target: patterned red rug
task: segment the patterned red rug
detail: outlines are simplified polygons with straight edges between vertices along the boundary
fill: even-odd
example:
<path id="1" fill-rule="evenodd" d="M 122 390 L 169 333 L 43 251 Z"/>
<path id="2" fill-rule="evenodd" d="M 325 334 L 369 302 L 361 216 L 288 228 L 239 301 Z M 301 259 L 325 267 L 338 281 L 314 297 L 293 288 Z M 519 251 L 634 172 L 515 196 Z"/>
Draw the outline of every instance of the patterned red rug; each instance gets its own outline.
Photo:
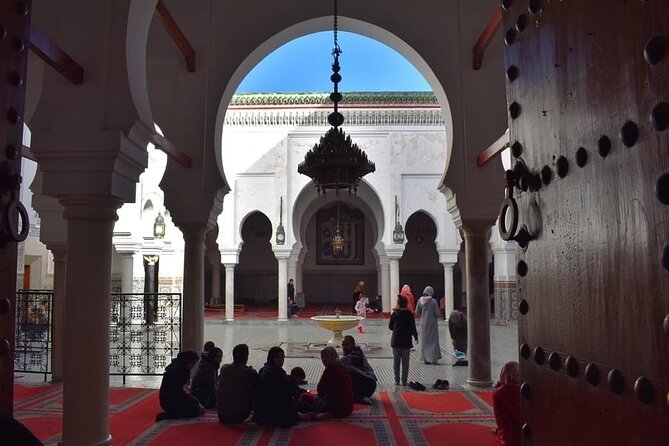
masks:
<path id="1" fill-rule="evenodd" d="M 221 425 L 213 409 L 198 419 L 155 422 L 155 416 L 160 410 L 155 389 L 114 388 L 110 390 L 111 413 L 110 428 L 115 446 L 124 445 L 137 445 L 165 446 L 190 444 L 199 446 L 218 445 L 278 445 L 295 446 L 313 444 L 316 438 L 319 446 L 336 446 L 344 444 L 367 445 L 430 445 L 453 444 L 461 446 L 493 446 L 497 444 L 490 430 L 494 425 L 489 392 L 412 392 L 377 392 L 372 406 L 356 405 L 354 413 L 346 419 L 324 422 L 310 422 L 286 429 L 263 428 L 252 423 L 233 425 Z M 15 416 L 46 444 L 56 444 L 60 435 L 62 407 L 62 388 L 58 384 L 32 387 L 16 384 L 15 389 Z"/>

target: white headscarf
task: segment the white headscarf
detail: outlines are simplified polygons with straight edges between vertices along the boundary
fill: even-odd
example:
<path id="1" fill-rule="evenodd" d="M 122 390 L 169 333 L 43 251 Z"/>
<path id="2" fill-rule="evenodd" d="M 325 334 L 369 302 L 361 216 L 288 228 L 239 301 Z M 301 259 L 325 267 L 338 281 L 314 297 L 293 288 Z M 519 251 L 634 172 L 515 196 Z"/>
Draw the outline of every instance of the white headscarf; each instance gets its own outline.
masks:
<path id="1" fill-rule="evenodd" d="M 433 294 L 434 296 L 434 291 L 432 287 L 430 286 L 426 286 L 423 291 L 423 296 L 419 299 L 419 303 L 423 305 L 426 305 L 428 301 L 432 299 Z"/>

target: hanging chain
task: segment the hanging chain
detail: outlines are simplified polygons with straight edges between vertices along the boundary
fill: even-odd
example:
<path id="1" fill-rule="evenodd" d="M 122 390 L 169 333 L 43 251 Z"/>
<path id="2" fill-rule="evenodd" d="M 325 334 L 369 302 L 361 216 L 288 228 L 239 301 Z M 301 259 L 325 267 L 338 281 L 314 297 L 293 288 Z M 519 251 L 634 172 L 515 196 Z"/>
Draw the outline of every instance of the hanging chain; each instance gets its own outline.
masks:
<path id="1" fill-rule="evenodd" d="M 342 53 L 341 49 L 338 44 L 338 11 L 337 0 L 334 0 L 334 47 L 332 52 L 333 56 L 337 57 L 338 56 Z"/>

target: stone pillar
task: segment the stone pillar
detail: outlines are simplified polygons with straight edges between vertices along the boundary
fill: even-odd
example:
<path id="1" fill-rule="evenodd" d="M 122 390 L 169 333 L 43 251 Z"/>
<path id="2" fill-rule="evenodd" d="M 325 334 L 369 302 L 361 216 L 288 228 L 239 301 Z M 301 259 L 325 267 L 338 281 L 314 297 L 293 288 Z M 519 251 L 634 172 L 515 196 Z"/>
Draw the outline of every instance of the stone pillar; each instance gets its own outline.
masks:
<path id="1" fill-rule="evenodd" d="M 454 292 L 453 275 L 453 271 L 454 263 L 442 263 L 444 270 L 444 288 L 445 292 L 444 296 L 445 304 L 445 319 L 447 320 L 450 314 L 454 308 Z"/>
<path id="2" fill-rule="evenodd" d="M 53 297 L 52 312 L 53 316 L 52 323 L 52 382 L 59 382 L 63 381 L 63 370 L 64 326 L 66 319 L 65 309 L 66 301 L 66 279 L 67 257 L 67 250 L 66 246 L 50 246 L 49 248 L 53 254 L 54 260 Z"/>
<path id="3" fill-rule="evenodd" d="M 390 289 L 391 303 L 395 300 L 396 295 L 400 293 L 399 268 L 399 258 L 390 258 Z"/>
<path id="4" fill-rule="evenodd" d="M 211 262 L 211 299 L 210 303 L 216 305 L 220 305 L 221 301 L 221 265 L 219 257 L 214 257 Z M 226 280 L 226 291 L 227 289 L 227 278 Z M 226 293 L 227 296 L 227 290 Z"/>
<path id="5" fill-rule="evenodd" d="M 382 296 L 382 305 L 384 313 L 390 313 L 392 309 L 395 304 L 395 296 L 391 296 L 390 279 L 390 263 L 386 256 L 380 259 L 381 266 L 381 270 L 382 280 L 381 284 Z"/>
<path id="6" fill-rule="evenodd" d="M 226 320 L 230 321 L 234 320 L 234 296 L 235 292 L 234 287 L 234 271 L 236 264 L 229 264 L 224 264 L 225 272 L 225 308 Z"/>
<path id="7" fill-rule="evenodd" d="M 204 343 L 204 239 L 207 228 L 206 223 L 180 223 L 179 227 L 183 234 L 185 243 L 184 250 L 183 300 L 182 343 L 182 350 L 190 349 L 200 351 Z"/>
<path id="8" fill-rule="evenodd" d="M 288 301 L 287 303 L 288 263 L 288 256 L 277 256 L 278 264 L 278 320 L 287 320 L 287 309 Z"/>
<path id="9" fill-rule="evenodd" d="M 89 196 L 66 196 L 60 199 L 65 209 L 64 215 L 68 228 L 68 264 L 66 276 L 66 318 L 63 357 L 63 425 L 62 446 L 90 445 L 103 446 L 112 444 L 109 432 L 109 339 L 112 233 L 117 209 L 121 204 L 121 200 L 111 197 Z"/>
<path id="10" fill-rule="evenodd" d="M 482 221 L 463 222 L 462 229 L 464 233 L 466 260 L 468 339 L 469 376 L 466 383 L 478 387 L 487 387 L 491 385 L 490 329 L 490 305 L 488 289 L 488 263 L 489 239 L 492 222 Z"/>
<path id="11" fill-rule="evenodd" d="M 119 252 L 121 259 L 121 293 L 133 293 L 134 264 L 134 252 Z"/>

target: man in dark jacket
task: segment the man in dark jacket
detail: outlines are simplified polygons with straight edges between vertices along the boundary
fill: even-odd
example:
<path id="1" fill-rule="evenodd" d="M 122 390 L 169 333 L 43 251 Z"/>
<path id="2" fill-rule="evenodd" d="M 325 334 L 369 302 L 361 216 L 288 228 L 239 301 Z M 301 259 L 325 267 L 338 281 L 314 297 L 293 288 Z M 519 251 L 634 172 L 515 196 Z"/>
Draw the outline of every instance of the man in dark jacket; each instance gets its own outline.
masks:
<path id="1" fill-rule="evenodd" d="M 253 368 L 247 365 L 249 350 L 247 344 L 239 344 L 233 348 L 233 363 L 223 365 L 220 371 L 216 396 L 216 402 L 219 419 L 222 423 L 241 423 L 249 417 L 254 406 L 259 383 L 259 375 Z"/>
<path id="2" fill-rule="evenodd" d="M 218 369 L 222 360 L 223 353 L 220 348 L 214 347 L 207 354 L 202 356 L 197 371 L 192 380 L 191 395 L 198 399 L 205 409 L 210 409 L 216 407 L 216 384 L 218 376 Z"/>
<path id="3" fill-rule="evenodd" d="M 166 370 L 163 376 L 159 393 L 159 399 L 160 405 L 165 412 L 157 414 L 156 421 L 160 421 L 165 419 L 182 418 L 191 418 L 196 417 L 204 413 L 204 407 L 201 406 L 197 399 L 186 393 L 184 387 L 190 378 L 190 372 L 199 359 L 199 355 L 195 351 L 187 350 L 179 353 L 166 368 Z"/>
<path id="4" fill-rule="evenodd" d="M 352 382 L 355 401 L 364 404 L 371 404 L 370 398 L 376 389 L 377 385 L 377 378 L 372 367 L 368 362 L 361 348 L 355 344 L 355 340 L 352 336 L 348 335 L 343 338 L 342 343 L 343 356 L 340 361 L 345 370 L 349 372 Z"/>

